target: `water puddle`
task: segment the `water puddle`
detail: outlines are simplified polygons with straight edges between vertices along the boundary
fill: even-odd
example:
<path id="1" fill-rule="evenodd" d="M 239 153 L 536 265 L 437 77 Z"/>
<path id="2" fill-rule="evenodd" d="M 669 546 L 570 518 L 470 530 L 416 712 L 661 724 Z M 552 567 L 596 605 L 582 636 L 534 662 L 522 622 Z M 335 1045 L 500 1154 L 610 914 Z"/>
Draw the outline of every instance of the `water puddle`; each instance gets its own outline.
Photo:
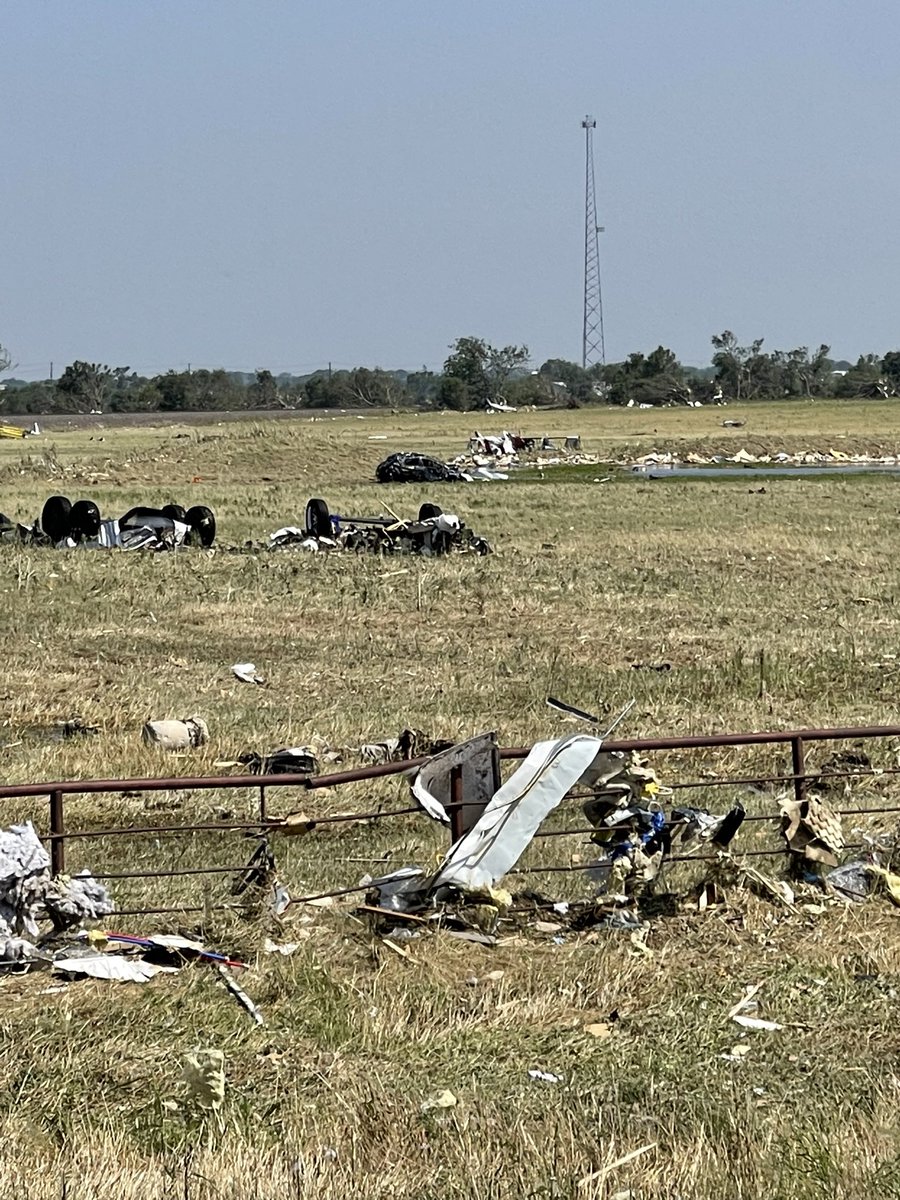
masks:
<path id="1" fill-rule="evenodd" d="M 707 478 L 739 480 L 757 478 L 790 477 L 794 478 L 870 474 L 900 475 L 900 463 L 894 464 L 876 464 L 796 465 L 762 464 L 752 466 L 730 465 L 725 466 L 681 464 L 675 465 L 643 465 L 631 468 L 631 473 L 638 478 L 655 480 L 675 478 Z"/>

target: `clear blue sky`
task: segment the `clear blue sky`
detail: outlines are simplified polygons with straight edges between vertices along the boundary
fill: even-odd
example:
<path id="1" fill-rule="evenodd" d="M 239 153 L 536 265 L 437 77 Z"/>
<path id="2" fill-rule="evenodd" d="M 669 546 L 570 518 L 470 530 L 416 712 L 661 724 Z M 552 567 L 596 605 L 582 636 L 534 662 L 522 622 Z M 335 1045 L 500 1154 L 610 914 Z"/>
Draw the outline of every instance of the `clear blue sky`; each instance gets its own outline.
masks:
<path id="1" fill-rule="evenodd" d="M 82 357 L 151 373 L 185 365 L 306 371 L 321 365 L 439 366 L 457 335 L 528 344 L 533 359 L 580 358 L 583 234 L 583 115 L 597 117 L 596 156 L 608 359 L 667 344 L 687 363 L 708 362 L 711 334 L 730 327 L 744 342 L 763 335 L 768 349 L 828 342 L 837 358 L 900 347 L 896 292 L 900 278 L 900 69 L 900 4 L 891 0 L 159 0 L 7 0 L 2 21 L 3 213 L 0 337 L 29 379 Z"/>

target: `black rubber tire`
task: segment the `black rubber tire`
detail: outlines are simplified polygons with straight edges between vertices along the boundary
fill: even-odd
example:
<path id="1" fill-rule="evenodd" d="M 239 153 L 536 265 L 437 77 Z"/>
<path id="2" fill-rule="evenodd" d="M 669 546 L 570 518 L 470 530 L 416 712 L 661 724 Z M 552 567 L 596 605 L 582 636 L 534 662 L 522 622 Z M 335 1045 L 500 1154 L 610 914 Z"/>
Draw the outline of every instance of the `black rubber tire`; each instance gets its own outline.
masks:
<path id="1" fill-rule="evenodd" d="M 69 515 L 70 519 L 71 536 L 78 540 L 93 540 L 98 536 L 101 524 L 101 514 L 99 508 L 95 502 L 88 500 L 79 500 L 72 507 Z"/>
<path id="2" fill-rule="evenodd" d="M 317 538 L 322 537 L 331 538 L 334 534 L 330 513 L 327 503 L 323 499 L 313 498 L 307 502 L 305 513 L 305 530 L 308 535 Z"/>
<path id="3" fill-rule="evenodd" d="M 443 515 L 443 510 L 436 504 L 426 502 L 421 505 L 418 514 L 418 519 L 420 522 L 438 517 Z"/>
<path id="4" fill-rule="evenodd" d="M 54 544 L 68 537 L 71 529 L 70 515 L 72 507 L 71 501 L 66 497 L 57 495 L 49 497 L 43 507 L 40 520 L 41 528 Z"/>
<path id="5" fill-rule="evenodd" d="M 160 510 L 163 514 L 171 519 L 186 523 L 186 511 L 183 506 L 176 504 L 167 504 Z"/>
<path id="6" fill-rule="evenodd" d="M 188 540 L 192 542 L 198 540 L 201 546 L 207 548 L 213 545 L 216 535 L 216 520 L 213 512 L 209 507 L 197 505 L 188 509 L 184 518 L 185 523 L 191 527 L 192 534 L 188 535 Z"/>

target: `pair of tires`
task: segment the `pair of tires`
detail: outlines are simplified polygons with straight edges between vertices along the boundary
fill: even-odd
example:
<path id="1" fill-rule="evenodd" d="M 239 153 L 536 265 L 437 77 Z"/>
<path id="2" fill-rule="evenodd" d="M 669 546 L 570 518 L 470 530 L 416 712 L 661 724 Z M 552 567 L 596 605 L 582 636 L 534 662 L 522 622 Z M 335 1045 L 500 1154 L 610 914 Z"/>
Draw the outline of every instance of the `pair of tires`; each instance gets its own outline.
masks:
<path id="1" fill-rule="evenodd" d="M 80 540 L 91 540 L 98 535 L 101 523 L 101 516 L 99 508 L 93 501 L 81 500 L 74 504 L 65 496 L 51 496 L 45 503 L 42 510 L 40 522 L 42 531 L 55 543 L 70 537 Z"/>
<path id="2" fill-rule="evenodd" d="M 315 498 L 308 501 L 305 512 L 305 530 L 308 535 L 317 538 L 330 538 L 334 536 L 334 528 L 331 514 L 327 504 L 323 499 Z M 425 502 L 420 506 L 418 517 L 420 522 L 432 519 L 442 515 L 442 509 L 437 505 Z M 343 518 L 352 524 L 353 518 Z"/>
<path id="3" fill-rule="evenodd" d="M 99 508 L 93 501 L 81 500 L 73 504 L 66 496 L 52 496 L 46 501 L 41 514 L 41 528 L 54 544 L 71 537 L 77 541 L 88 541 L 96 539 L 100 531 L 102 520 Z M 189 526 L 191 531 L 190 540 L 195 540 L 205 547 L 212 546 L 216 532 L 215 516 L 207 506 L 194 506 L 187 510 L 179 505 L 171 504 L 159 509 L 140 507 L 131 508 L 120 520 L 120 526 L 138 527 L 143 523 L 157 521 L 162 518 L 168 521 L 178 521 Z"/>

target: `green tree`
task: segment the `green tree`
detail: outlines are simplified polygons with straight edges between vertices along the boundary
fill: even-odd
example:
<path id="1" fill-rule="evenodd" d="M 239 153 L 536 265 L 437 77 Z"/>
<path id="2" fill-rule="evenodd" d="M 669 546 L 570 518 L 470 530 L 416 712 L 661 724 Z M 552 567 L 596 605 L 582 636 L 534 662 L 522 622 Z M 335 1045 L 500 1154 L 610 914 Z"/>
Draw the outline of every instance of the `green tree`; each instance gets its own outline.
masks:
<path id="1" fill-rule="evenodd" d="M 505 389 L 510 377 L 527 363 L 529 355 L 528 347 L 511 345 L 500 348 L 495 348 L 482 339 L 474 337 L 460 337 L 450 347 L 452 352 L 444 364 L 444 375 L 459 380 L 465 385 L 468 407 L 477 408 L 486 407 L 488 401 L 498 402 L 505 400 Z"/>
<path id="2" fill-rule="evenodd" d="M 886 398 L 893 393 L 891 382 L 883 374 L 882 359 L 875 353 L 860 356 L 854 365 L 839 382 L 836 388 L 836 395 L 845 398 Z"/>
<path id="3" fill-rule="evenodd" d="M 364 406 L 393 407 L 403 404 L 408 397 L 403 381 L 396 374 L 378 368 L 372 369 L 360 367 L 352 370 L 345 382 L 352 406 Z"/>
<path id="4" fill-rule="evenodd" d="M 272 372 L 266 369 L 256 370 L 256 379 L 247 389 L 247 403 L 248 407 L 259 409 L 272 409 L 278 404 L 278 387 Z"/>
<path id="5" fill-rule="evenodd" d="M 829 357 L 830 347 L 822 344 L 811 357 L 807 347 L 802 346 L 787 352 L 777 351 L 771 355 L 771 361 L 777 375 L 777 383 L 771 390 L 776 395 L 806 396 L 821 395 L 828 390 L 831 366 Z"/>
<path id="6" fill-rule="evenodd" d="M 104 411 L 108 396 L 128 372 L 129 367 L 120 367 L 114 368 L 104 364 L 76 360 L 65 369 L 57 384 L 57 391 L 75 411 Z"/>
<path id="7" fill-rule="evenodd" d="M 577 404 L 585 403 L 597 398 L 594 389 L 597 379 L 595 373 L 574 362 L 560 359 L 549 359 L 542 364 L 539 370 L 539 376 L 553 384 L 562 383 L 571 399 Z"/>
<path id="8" fill-rule="evenodd" d="M 761 353 L 764 338 L 755 339 L 749 346 L 740 346 L 735 335 L 728 329 L 721 334 L 713 336 L 711 340 L 715 351 L 712 361 L 716 369 L 716 377 L 726 396 L 737 401 L 752 399 L 759 393 L 761 386 L 761 376 L 765 375 L 771 363 L 770 357 Z"/>
<path id="9" fill-rule="evenodd" d="M 421 371 L 411 373 L 407 376 L 406 383 L 407 398 L 409 403 L 419 406 L 430 407 L 436 402 L 440 378 L 423 365 Z"/>
<path id="10" fill-rule="evenodd" d="M 900 394 L 900 351 L 889 351 L 883 358 L 881 364 L 881 374 L 889 385 L 893 394 Z"/>
<path id="11" fill-rule="evenodd" d="M 467 386 L 463 379 L 451 374 L 445 374 L 439 379 L 435 401 L 438 408 L 453 411 L 467 411 L 472 407 Z"/>
<path id="12" fill-rule="evenodd" d="M 180 372 L 170 371 L 151 380 L 150 385 L 160 394 L 160 410 L 165 411 L 205 411 L 218 410 L 222 411 L 245 408 L 247 401 L 246 389 L 231 377 L 222 368 L 211 371 L 203 369 L 192 372 Z"/>
<path id="13" fill-rule="evenodd" d="M 622 363 L 608 364 L 602 371 L 604 380 L 608 387 L 608 399 L 611 404 L 623 405 L 634 404 L 668 405 L 688 402 L 692 396 L 691 389 L 685 382 L 683 369 L 673 351 L 660 345 L 648 355 L 637 352 L 633 353 Z"/>

